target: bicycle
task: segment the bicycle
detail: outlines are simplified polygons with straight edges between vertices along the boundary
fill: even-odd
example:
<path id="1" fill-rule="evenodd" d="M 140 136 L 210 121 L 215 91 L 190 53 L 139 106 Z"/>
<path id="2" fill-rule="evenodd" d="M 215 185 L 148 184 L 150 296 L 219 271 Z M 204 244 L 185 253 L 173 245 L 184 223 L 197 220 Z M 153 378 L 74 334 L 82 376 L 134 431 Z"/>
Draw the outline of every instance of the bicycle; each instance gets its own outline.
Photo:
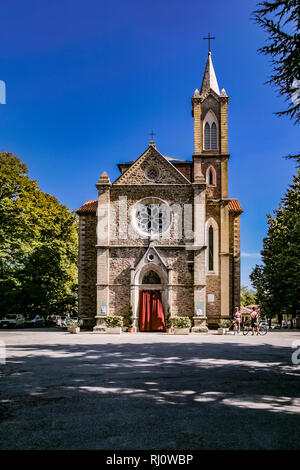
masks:
<path id="1" fill-rule="evenodd" d="M 259 335 L 263 335 L 267 334 L 268 329 L 267 328 L 267 327 L 263 325 L 259 325 L 257 329 L 259 334 Z M 252 327 L 249 325 L 244 325 L 243 329 L 243 335 L 247 335 L 251 330 L 252 333 Z"/>
<path id="2" fill-rule="evenodd" d="M 235 320 L 233 320 L 231 326 L 230 324 L 229 330 L 232 327 L 233 334 L 235 335 L 240 333 L 241 332 L 241 328 L 239 331 L 238 326 L 238 322 Z"/>

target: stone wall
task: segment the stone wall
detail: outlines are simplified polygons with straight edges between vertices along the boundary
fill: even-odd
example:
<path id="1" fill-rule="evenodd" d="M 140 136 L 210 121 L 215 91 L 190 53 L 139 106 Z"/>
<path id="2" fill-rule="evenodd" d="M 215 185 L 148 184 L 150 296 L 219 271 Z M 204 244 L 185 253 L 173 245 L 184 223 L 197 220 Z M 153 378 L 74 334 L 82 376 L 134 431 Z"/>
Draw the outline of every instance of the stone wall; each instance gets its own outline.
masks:
<path id="1" fill-rule="evenodd" d="M 220 276 L 212 275 L 206 275 L 206 293 L 207 297 L 206 308 L 206 312 L 208 319 L 208 325 L 211 326 L 211 325 L 215 326 L 217 323 L 220 316 L 221 306 L 220 280 Z M 210 294 L 214 295 L 214 302 L 208 302 L 208 297 Z"/>
<path id="2" fill-rule="evenodd" d="M 94 317 L 96 314 L 96 223 L 97 221 L 95 212 L 90 214 L 83 214 L 79 216 L 79 248 L 78 271 L 78 280 L 79 284 L 78 291 L 78 307 L 79 317 L 83 319 L 85 323 L 89 323 L 88 319 L 92 319 L 94 323 Z"/>
<path id="3" fill-rule="evenodd" d="M 175 202 L 182 211 L 182 218 L 184 215 L 184 205 L 191 205 L 193 202 L 193 188 L 189 185 L 163 186 L 153 186 L 150 191 L 148 186 L 118 186 L 112 186 L 110 196 L 112 211 L 110 219 L 110 245 L 134 246 L 138 245 L 143 246 L 147 246 L 147 240 L 140 235 L 138 231 L 134 230 L 131 232 L 129 237 L 125 237 L 120 236 L 120 223 L 124 225 L 124 234 L 128 231 L 132 221 L 131 216 L 133 206 L 140 200 L 147 198 L 160 198 L 171 206 Z M 167 233 L 165 237 L 161 237 L 155 241 L 155 245 L 172 245 L 189 241 L 184 235 L 184 230 L 178 237 L 178 233 L 174 228 L 174 224 L 171 223 L 170 233 Z M 120 197 L 124 199 L 120 207 Z M 127 212 L 126 220 L 124 220 L 124 214 Z"/>

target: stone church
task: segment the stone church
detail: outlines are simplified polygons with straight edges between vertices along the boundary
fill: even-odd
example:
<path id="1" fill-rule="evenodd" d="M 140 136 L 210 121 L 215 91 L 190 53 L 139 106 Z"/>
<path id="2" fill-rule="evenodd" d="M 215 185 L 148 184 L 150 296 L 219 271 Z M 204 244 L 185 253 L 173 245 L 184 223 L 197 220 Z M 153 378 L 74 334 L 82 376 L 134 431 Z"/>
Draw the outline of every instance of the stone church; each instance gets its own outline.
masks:
<path id="1" fill-rule="evenodd" d="M 127 315 L 130 303 L 132 305 L 136 331 L 164 331 L 165 317 L 168 307 L 172 317 L 189 316 L 193 322 L 193 332 L 206 332 L 207 328 L 216 326 L 220 318 L 228 318 L 240 301 L 240 216 L 242 210 L 238 200 L 228 198 L 228 145 L 227 110 L 229 98 L 224 88 L 220 93 L 211 57 L 209 52 L 200 91 L 196 89 L 191 100 L 194 125 L 194 152 L 190 160 L 165 156 L 157 149 L 154 140 L 150 141 L 148 148 L 133 161 L 119 163 L 120 176 L 112 183 L 104 171 L 97 184 L 98 199 L 87 201 L 77 212 L 79 216 L 79 316 L 85 323 L 94 327 L 94 331 L 104 331 L 106 315 Z"/>

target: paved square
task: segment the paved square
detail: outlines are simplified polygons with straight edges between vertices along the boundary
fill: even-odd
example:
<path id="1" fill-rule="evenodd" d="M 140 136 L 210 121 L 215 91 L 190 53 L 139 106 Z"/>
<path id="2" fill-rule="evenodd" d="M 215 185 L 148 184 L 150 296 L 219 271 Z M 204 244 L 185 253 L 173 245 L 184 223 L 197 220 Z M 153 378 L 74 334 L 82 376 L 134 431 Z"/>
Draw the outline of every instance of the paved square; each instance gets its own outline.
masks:
<path id="1" fill-rule="evenodd" d="M 270 332 L 264 337 L 233 335 L 219 336 L 214 334 L 181 336 L 147 333 L 114 335 L 97 335 L 87 331 L 73 336 L 64 330 L 0 331 L 0 339 L 6 343 L 7 365 L 1 365 L 0 394 L 1 430 L 0 449 L 149 449 L 153 450 L 240 449 L 300 449 L 300 365 L 293 365 L 291 358 L 293 352 L 292 343 L 300 339 L 300 331 L 286 331 Z"/>

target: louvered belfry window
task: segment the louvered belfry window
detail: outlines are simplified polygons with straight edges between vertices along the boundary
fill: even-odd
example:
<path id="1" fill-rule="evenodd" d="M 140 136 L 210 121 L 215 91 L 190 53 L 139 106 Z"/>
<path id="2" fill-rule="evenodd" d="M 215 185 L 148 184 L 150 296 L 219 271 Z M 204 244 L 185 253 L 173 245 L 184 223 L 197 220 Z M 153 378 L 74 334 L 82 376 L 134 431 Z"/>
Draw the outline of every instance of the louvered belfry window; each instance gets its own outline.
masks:
<path id="1" fill-rule="evenodd" d="M 207 121 L 204 127 L 204 149 L 207 150 L 216 150 L 217 148 L 217 127 L 214 121 L 211 126 L 210 126 L 208 122 Z"/>
<path id="2" fill-rule="evenodd" d="M 205 150 L 210 150 L 210 127 L 208 123 L 205 124 L 204 133 L 204 144 Z"/>
<path id="3" fill-rule="evenodd" d="M 213 150 L 217 149 L 217 130 L 216 125 L 213 121 L 211 128 L 211 149 L 213 149 Z"/>

